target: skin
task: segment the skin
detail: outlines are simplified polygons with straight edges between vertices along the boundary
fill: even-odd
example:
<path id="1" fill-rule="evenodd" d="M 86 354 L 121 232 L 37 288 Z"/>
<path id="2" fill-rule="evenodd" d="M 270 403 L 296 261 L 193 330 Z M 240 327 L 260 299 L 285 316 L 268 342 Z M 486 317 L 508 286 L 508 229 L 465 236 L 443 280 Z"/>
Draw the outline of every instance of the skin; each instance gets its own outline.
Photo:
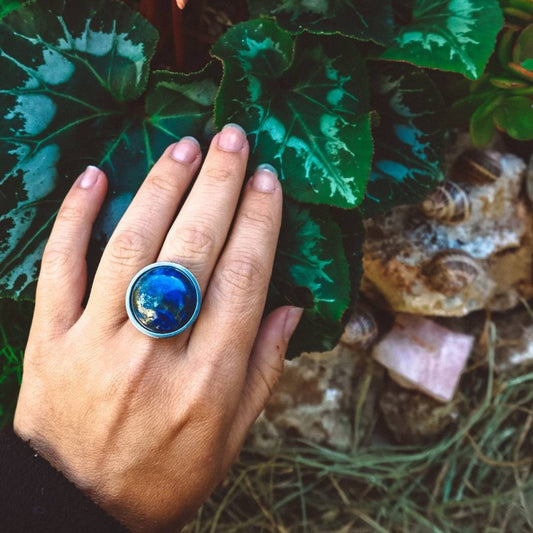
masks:
<path id="1" fill-rule="evenodd" d="M 188 0 L 176 0 L 178 8 L 183 9 L 185 8 L 188 2 Z"/>
<path id="2" fill-rule="evenodd" d="M 202 161 L 198 142 L 188 137 L 169 147 L 152 169 L 108 243 L 100 263 L 86 307 L 81 307 L 86 287 L 86 253 L 92 226 L 106 194 L 107 182 L 104 173 L 91 166 L 78 179 L 63 202 L 44 253 L 37 291 L 35 313 L 25 356 L 23 380 L 14 422 L 15 432 L 105 510 L 135 532 L 179 531 L 222 479 L 239 452 L 249 428 L 260 413 L 282 371 L 287 343 L 301 316 L 301 308 L 281 307 L 261 320 L 279 232 L 282 207 L 282 191 L 274 171 L 259 169 L 243 187 L 249 148 L 244 131 L 230 124 L 215 136 L 197 178 L 177 217 L 176 212 Z M 199 280 L 203 296 L 202 309 L 194 326 L 176 337 L 156 340 L 139 332 L 127 318 L 124 300 L 128 284 L 138 270 L 155 261 L 173 261 L 188 267 Z"/>

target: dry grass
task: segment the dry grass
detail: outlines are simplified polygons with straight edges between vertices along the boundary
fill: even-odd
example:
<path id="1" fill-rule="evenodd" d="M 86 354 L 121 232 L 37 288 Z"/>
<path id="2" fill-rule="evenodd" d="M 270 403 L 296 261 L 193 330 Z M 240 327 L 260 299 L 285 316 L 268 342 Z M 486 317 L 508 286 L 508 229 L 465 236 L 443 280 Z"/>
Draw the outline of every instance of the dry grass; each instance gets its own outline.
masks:
<path id="1" fill-rule="evenodd" d="M 485 365 L 466 374 L 460 387 L 469 406 L 469 413 L 450 434 L 434 445 L 425 447 L 364 447 L 347 454 L 308 444 L 280 449 L 275 455 L 266 456 L 247 449 L 224 483 L 204 506 L 187 529 L 187 533 L 228 532 L 325 532 L 478 533 L 524 533 L 533 531 L 533 429 L 533 372 L 502 383 L 496 380 L 493 370 L 496 331 L 491 324 Z"/>

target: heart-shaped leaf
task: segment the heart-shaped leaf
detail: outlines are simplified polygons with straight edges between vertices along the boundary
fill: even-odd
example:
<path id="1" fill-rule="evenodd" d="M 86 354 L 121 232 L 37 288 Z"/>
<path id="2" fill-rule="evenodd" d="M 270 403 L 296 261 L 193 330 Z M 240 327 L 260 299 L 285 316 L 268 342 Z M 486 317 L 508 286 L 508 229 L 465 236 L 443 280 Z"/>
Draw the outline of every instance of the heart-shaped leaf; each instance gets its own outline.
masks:
<path id="1" fill-rule="evenodd" d="M 2 206 L 0 214 L 0 296 L 29 296 L 35 280 L 47 230 L 68 184 L 84 162 L 93 161 L 96 152 L 90 139 L 95 130 L 107 124 L 113 116 L 123 112 L 126 102 L 139 98 L 146 85 L 149 60 L 154 51 L 157 38 L 155 32 L 147 22 L 121 2 L 98 0 L 86 2 L 44 0 L 21 7 L 0 20 L 0 107 L 2 114 L 0 125 L 0 147 L 4 156 L 0 163 Z"/>
<path id="2" fill-rule="evenodd" d="M 385 59 L 411 62 L 415 65 L 460 73 L 471 79 L 479 79 L 494 48 L 496 37 L 503 24 L 503 17 L 498 0 L 414 0 L 411 21 L 400 29 L 394 44 L 381 55 Z"/>
<path id="3" fill-rule="evenodd" d="M 425 197 L 443 177 L 442 165 L 443 161 L 446 129 L 444 125 L 443 114 L 444 103 L 432 80 L 422 71 L 410 65 L 370 61 L 371 82 L 374 107 L 379 115 L 379 124 L 374 128 L 375 155 L 366 197 L 362 205 L 364 216 L 374 216 L 387 210 L 395 205 L 416 203 Z"/>
<path id="4" fill-rule="evenodd" d="M 342 333 L 342 320 L 345 313 L 352 303 L 353 283 L 358 283 L 358 278 L 352 282 L 351 271 L 357 274 L 357 266 L 352 270 L 344 250 L 342 231 L 328 207 L 304 207 L 286 199 L 284 207 L 283 221 L 273 273 L 268 308 L 289 304 L 306 308 L 301 322 L 291 341 L 288 357 L 298 355 L 304 351 L 332 349 Z M 362 227 L 354 223 L 351 228 L 351 240 L 361 246 L 363 241 Z"/>
<path id="5" fill-rule="evenodd" d="M 394 26 L 392 6 L 390 0 L 360 0 L 356 2 L 344 0 L 321 0 L 317 1 L 299 0 L 285 0 L 278 2 L 273 2 L 266 0 L 248 0 L 250 17 L 269 16 L 275 16 L 280 26 L 294 33 L 300 33 L 304 31 L 320 34 L 338 34 L 362 40 L 371 40 L 377 43 L 384 44 L 390 43 L 394 36 Z"/>
<path id="6" fill-rule="evenodd" d="M 250 165 L 268 162 L 277 166 L 286 193 L 300 202 L 326 204 L 351 209 L 362 200 L 371 165 L 372 143 L 369 120 L 368 87 L 365 65 L 357 50 L 355 41 L 339 36 L 318 36 L 306 34 L 294 38 L 273 22 L 265 19 L 251 21 L 234 26 L 213 46 L 212 54 L 224 62 L 224 77 L 216 100 L 215 119 L 217 126 L 221 127 L 227 122 L 238 122 L 248 131 L 252 150 Z"/>
<path id="7" fill-rule="evenodd" d="M 74 177 L 88 164 L 99 164 L 107 173 L 110 183 L 110 200 L 104 208 L 96 230 L 101 245 L 105 242 L 148 170 L 166 146 L 186 134 L 201 137 L 210 130 L 212 110 L 220 73 L 216 62 L 200 73 L 190 75 L 156 72 L 146 93 L 149 64 L 157 39 L 156 31 L 141 17 L 124 3 L 111 0 L 90 0 L 80 3 L 73 0 L 42 0 L 23 7 L 0 21 L 0 68 L 3 74 L 0 84 L 0 147 L 5 155 L 0 162 L 1 192 L 0 231 L 0 297 L 26 298 L 32 296 L 44 243 L 58 207 Z M 145 104 L 139 98 L 145 93 Z"/>

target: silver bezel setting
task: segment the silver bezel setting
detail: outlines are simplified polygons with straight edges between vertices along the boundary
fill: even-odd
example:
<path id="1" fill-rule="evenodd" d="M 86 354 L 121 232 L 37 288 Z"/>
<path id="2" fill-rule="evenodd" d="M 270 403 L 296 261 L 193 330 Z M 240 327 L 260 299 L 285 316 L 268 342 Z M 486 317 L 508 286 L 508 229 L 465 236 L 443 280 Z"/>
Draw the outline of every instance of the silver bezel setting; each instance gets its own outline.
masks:
<path id="1" fill-rule="evenodd" d="M 156 262 L 146 266 L 137 273 L 130 282 L 126 293 L 125 304 L 128 316 L 131 322 L 138 330 L 147 335 L 154 338 L 168 338 L 180 334 L 191 326 L 194 322 L 199 314 L 201 303 L 201 292 L 198 282 L 193 274 L 185 267 L 179 264 L 172 262 Z M 131 295 L 134 286 L 138 279 L 145 273 L 159 267 L 171 267 L 183 274 L 190 281 L 196 292 L 196 304 L 195 309 L 191 317 L 185 325 L 175 331 L 164 333 L 156 333 L 150 330 L 138 321 L 132 309 L 131 299 Z"/>

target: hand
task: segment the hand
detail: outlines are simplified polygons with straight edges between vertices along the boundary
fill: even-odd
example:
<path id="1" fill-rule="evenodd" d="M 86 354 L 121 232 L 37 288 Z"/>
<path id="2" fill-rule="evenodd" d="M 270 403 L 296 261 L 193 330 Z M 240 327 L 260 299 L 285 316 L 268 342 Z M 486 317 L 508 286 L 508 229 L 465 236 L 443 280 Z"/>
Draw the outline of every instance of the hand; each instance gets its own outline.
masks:
<path id="1" fill-rule="evenodd" d="M 260 168 L 245 186 L 238 208 L 249 150 L 244 131 L 231 125 L 216 135 L 193 187 L 177 217 L 176 212 L 202 160 L 198 143 L 189 137 L 168 148 L 150 172 L 109 241 L 98 268 L 86 308 L 81 308 L 86 286 L 86 254 L 91 228 L 106 194 L 106 175 L 90 166 L 71 188 L 60 210 L 43 257 L 34 316 L 24 362 L 24 376 L 14 423 L 15 431 L 100 506 L 134 531 L 174 531 L 188 520 L 224 476 L 241 447 L 250 426 L 261 411 L 282 370 L 287 343 L 301 315 L 301 309 L 287 307 L 279 308 L 261 321 L 280 225 L 282 205 L 281 188 L 275 172 Z M 137 271 L 155 261 L 172 261 L 186 266 L 197 278 L 204 296 L 201 311 L 193 327 L 172 338 L 154 339 L 139 332 L 127 318 L 124 301 L 128 284 Z"/>

